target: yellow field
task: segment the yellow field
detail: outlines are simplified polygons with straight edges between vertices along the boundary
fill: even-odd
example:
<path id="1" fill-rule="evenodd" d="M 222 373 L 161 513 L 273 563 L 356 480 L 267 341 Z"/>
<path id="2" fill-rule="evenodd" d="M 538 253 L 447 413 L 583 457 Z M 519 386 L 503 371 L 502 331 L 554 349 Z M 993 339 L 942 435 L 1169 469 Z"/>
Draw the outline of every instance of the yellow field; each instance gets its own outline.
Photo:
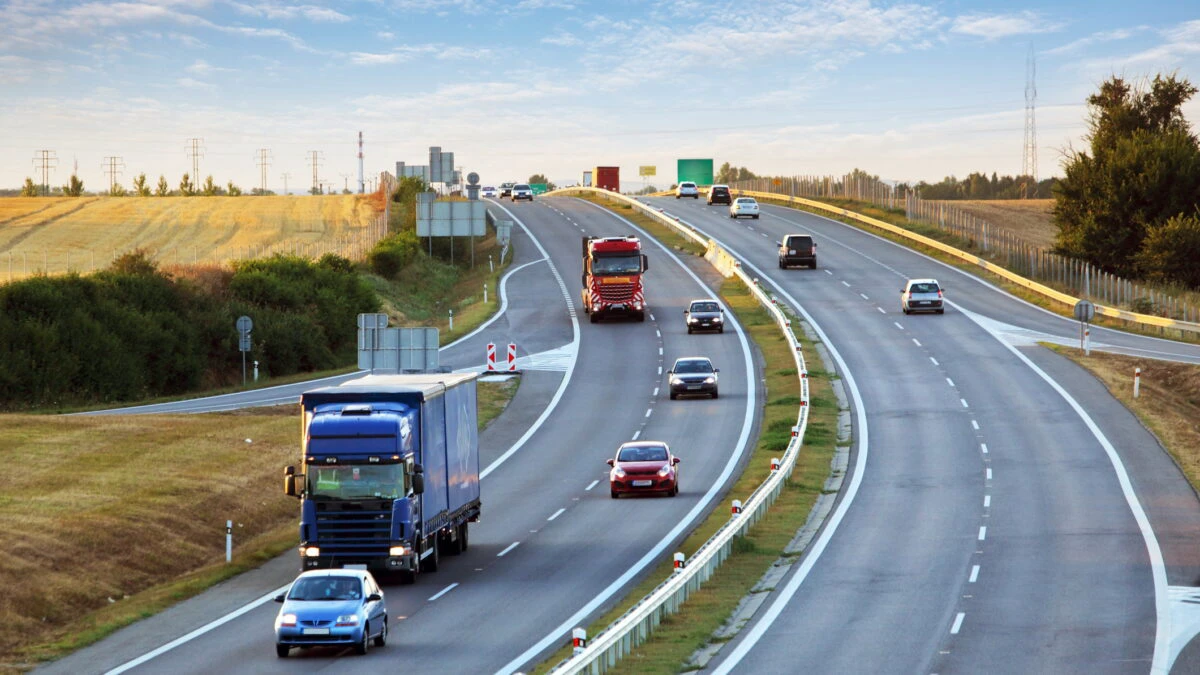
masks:
<path id="1" fill-rule="evenodd" d="M 358 259 L 384 234 L 386 226 L 370 195 L 329 195 L 319 196 L 162 197 L 0 198 L 0 282 L 39 273 L 60 274 L 69 270 L 84 273 L 104 268 L 115 256 L 137 249 L 147 249 L 161 264 L 221 263 L 283 251 L 316 257 L 330 251 Z"/>
<path id="2" fill-rule="evenodd" d="M 1051 220 L 1051 210 L 1054 204 L 1055 199 L 1031 199 L 1027 200 L 956 200 L 941 203 L 957 208 L 991 224 L 1006 229 L 1027 242 L 1046 249 L 1053 247 L 1058 230 Z"/>

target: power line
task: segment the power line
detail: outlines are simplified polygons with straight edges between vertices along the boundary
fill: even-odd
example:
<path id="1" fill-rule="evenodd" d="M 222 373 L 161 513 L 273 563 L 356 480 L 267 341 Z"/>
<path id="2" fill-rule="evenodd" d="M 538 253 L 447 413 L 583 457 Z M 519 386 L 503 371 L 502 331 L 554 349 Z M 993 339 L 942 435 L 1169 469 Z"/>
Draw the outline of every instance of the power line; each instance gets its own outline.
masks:
<path id="1" fill-rule="evenodd" d="M 268 168 L 270 164 L 270 148 L 261 148 L 257 151 L 256 162 L 260 169 L 261 175 L 260 189 L 262 194 L 266 194 L 267 188 L 267 180 Z"/>
<path id="2" fill-rule="evenodd" d="M 203 138 L 190 138 L 185 149 L 192 162 L 193 169 L 192 172 L 192 183 L 198 185 L 199 183 L 199 159 L 204 156 L 205 150 L 203 146 L 204 142 Z"/>
<path id="3" fill-rule="evenodd" d="M 49 186 L 49 174 L 57 165 L 57 159 L 55 151 L 51 150 L 40 150 L 35 153 L 33 160 L 34 166 L 41 176 L 41 193 L 43 197 L 47 194 Z"/>
<path id="4" fill-rule="evenodd" d="M 122 157 L 116 156 L 110 156 L 104 158 L 102 166 L 104 173 L 109 174 L 110 186 L 109 193 L 112 194 L 117 183 L 117 177 L 123 172 L 122 170 L 125 166 Z"/>

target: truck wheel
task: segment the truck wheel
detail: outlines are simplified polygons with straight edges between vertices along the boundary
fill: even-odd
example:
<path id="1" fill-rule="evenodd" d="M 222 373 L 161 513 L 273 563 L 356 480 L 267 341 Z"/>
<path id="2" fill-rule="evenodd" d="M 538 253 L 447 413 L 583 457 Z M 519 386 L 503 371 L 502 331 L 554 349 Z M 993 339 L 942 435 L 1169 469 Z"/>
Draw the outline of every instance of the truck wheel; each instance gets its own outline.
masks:
<path id="1" fill-rule="evenodd" d="M 430 554 L 420 561 L 421 572 L 433 573 L 437 571 L 440 563 L 439 548 L 437 544 L 437 538 L 435 535 Z"/>
<path id="2" fill-rule="evenodd" d="M 594 324 L 599 322 L 599 318 L 597 314 L 593 312 L 589 314 L 589 318 L 590 322 Z"/>
<path id="3" fill-rule="evenodd" d="M 276 653 L 279 658 L 284 658 L 288 657 L 290 650 L 288 646 L 280 644 L 276 644 Z"/>
<path id="4" fill-rule="evenodd" d="M 459 534 L 459 551 L 464 552 L 468 549 L 469 543 L 469 523 L 465 522 L 460 525 L 461 531 Z"/>
<path id="5" fill-rule="evenodd" d="M 636 321 L 640 322 L 644 322 L 645 320 L 645 313 L 643 312 L 639 312 L 636 316 Z"/>
<path id="6" fill-rule="evenodd" d="M 363 655 L 367 654 L 369 647 L 369 623 L 365 623 L 363 628 L 362 637 L 359 643 L 355 645 L 356 654 Z"/>

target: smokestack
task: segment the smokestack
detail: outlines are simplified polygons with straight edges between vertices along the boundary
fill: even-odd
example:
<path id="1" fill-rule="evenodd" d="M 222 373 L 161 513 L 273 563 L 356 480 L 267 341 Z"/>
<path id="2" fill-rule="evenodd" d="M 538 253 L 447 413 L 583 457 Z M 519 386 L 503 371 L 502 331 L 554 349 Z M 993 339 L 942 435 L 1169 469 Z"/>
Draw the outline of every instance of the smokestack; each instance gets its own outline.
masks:
<path id="1" fill-rule="evenodd" d="M 358 176 L 359 194 L 363 194 L 365 192 L 363 158 L 363 135 L 361 130 L 358 135 Z"/>

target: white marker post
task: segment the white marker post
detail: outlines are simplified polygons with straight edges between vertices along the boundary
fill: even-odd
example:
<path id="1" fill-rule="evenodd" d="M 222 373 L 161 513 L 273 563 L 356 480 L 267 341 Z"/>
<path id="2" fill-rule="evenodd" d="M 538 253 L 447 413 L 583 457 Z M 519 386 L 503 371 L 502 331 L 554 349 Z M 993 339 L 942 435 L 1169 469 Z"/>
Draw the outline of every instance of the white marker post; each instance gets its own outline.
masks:
<path id="1" fill-rule="evenodd" d="M 1133 384 L 1133 398 L 1135 399 L 1139 398 L 1140 390 L 1140 383 L 1141 371 L 1140 367 L 1136 367 L 1135 370 Z"/>
<path id="2" fill-rule="evenodd" d="M 227 519 L 226 526 L 226 561 L 227 563 L 231 562 L 232 542 L 232 521 Z"/>

